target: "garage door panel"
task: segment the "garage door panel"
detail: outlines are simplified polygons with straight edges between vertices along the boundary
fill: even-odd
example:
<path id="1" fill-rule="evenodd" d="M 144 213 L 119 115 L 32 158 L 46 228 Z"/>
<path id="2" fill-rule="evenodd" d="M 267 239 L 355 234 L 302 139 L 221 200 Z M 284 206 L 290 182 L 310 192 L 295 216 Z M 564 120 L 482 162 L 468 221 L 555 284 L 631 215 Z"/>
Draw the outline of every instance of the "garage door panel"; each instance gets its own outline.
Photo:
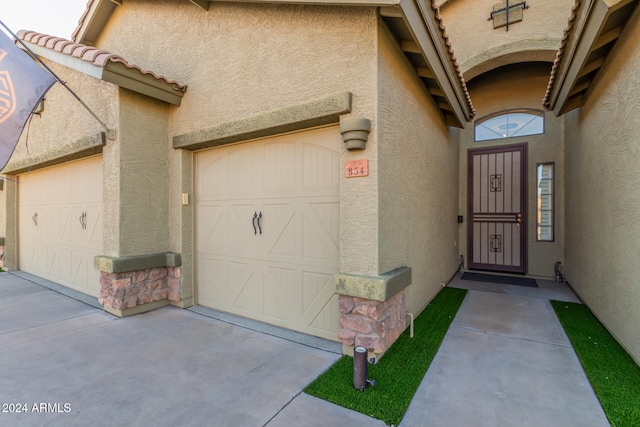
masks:
<path id="1" fill-rule="evenodd" d="M 305 194 L 309 194 L 309 191 L 318 190 L 325 190 L 325 195 L 327 190 L 332 194 L 339 189 L 339 181 L 340 175 L 332 172 L 340 169 L 340 159 L 339 154 L 333 146 L 327 146 L 305 143 L 303 147 L 303 187 Z"/>
<path id="2" fill-rule="evenodd" d="M 198 264 L 197 277 L 198 282 L 206 282 L 209 286 L 198 288 L 198 296 L 199 300 L 207 304 L 217 301 L 224 301 L 226 294 L 225 290 L 227 279 L 227 261 L 199 253 L 197 258 L 202 261 Z"/>
<path id="3" fill-rule="evenodd" d="M 264 310 L 264 287 L 262 283 L 262 275 L 254 267 L 249 264 L 245 264 L 243 271 L 236 271 L 232 273 L 230 268 L 228 279 L 225 290 L 232 298 L 232 307 L 239 313 L 251 317 L 256 315 L 260 318 Z"/>
<path id="4" fill-rule="evenodd" d="M 22 270 L 97 297 L 100 290 L 99 272 L 93 268 L 93 257 L 102 253 L 102 157 L 96 157 L 84 160 L 24 174 L 19 177 L 19 266 Z"/>
<path id="5" fill-rule="evenodd" d="M 265 205 L 262 225 L 264 232 L 264 243 L 267 248 L 267 254 L 275 259 L 282 261 L 291 260 L 292 257 L 296 257 L 300 250 L 299 237 L 298 229 L 300 225 L 296 212 L 295 207 L 290 204 L 277 203 Z"/>
<path id="6" fill-rule="evenodd" d="M 86 285 L 84 284 L 91 282 L 90 278 L 95 270 L 93 268 L 92 263 L 90 264 L 88 259 L 81 253 L 77 251 L 73 251 L 70 265 L 72 266 L 71 275 L 68 280 L 72 281 L 76 286 L 81 287 Z"/>
<path id="7" fill-rule="evenodd" d="M 209 157 L 200 161 L 198 166 L 201 168 L 203 176 L 208 178 L 199 183 L 195 195 L 197 200 L 212 200 L 216 195 L 225 194 L 227 191 L 227 171 L 226 156 L 209 156 Z"/>
<path id="8" fill-rule="evenodd" d="M 333 203 L 307 205 L 303 213 L 304 218 L 302 240 L 303 245 L 302 252 L 303 256 L 307 262 L 312 259 L 322 263 L 327 262 L 332 262 L 339 256 L 339 247 L 336 227 L 339 213 L 339 206 L 337 201 Z"/>
<path id="9" fill-rule="evenodd" d="M 335 331 L 337 331 L 339 327 L 339 321 L 340 315 L 338 307 L 338 295 L 332 295 L 326 302 L 326 304 L 315 312 L 309 312 L 310 316 L 305 317 L 304 321 L 308 324 L 307 329 L 316 335 L 327 339 L 331 339 L 335 340 Z"/>
<path id="10" fill-rule="evenodd" d="M 60 272 L 60 258 L 63 251 L 59 248 L 52 245 L 47 245 L 46 248 L 47 255 L 46 264 L 46 277 L 51 280 L 60 281 L 61 277 Z"/>
<path id="11" fill-rule="evenodd" d="M 340 137 L 338 129 L 332 128 L 214 149 L 200 153 L 196 157 L 196 194 L 197 300 L 199 304 L 336 341 L 339 317 L 337 299 L 333 294 L 333 275 L 339 271 L 339 221 Z M 263 213 L 260 222 L 263 232 L 255 234 L 251 220 L 254 213 Z M 213 214 L 211 206 L 220 206 L 219 212 Z"/>
<path id="12" fill-rule="evenodd" d="M 75 215 L 80 209 L 61 206 L 57 209 L 58 213 L 58 219 L 57 217 L 59 233 L 58 239 L 76 244 L 82 244 L 84 240 L 82 227 Z"/>
<path id="13" fill-rule="evenodd" d="M 216 249 L 223 250 L 226 243 L 226 228 L 223 223 L 222 216 L 223 208 L 219 205 L 199 205 L 196 210 L 197 217 L 206 219 L 199 229 L 197 244 L 197 252 L 204 252 L 217 253 Z"/>
<path id="14" fill-rule="evenodd" d="M 288 142 L 280 143 L 267 143 L 264 147 L 264 158 L 261 178 L 259 182 L 262 182 L 262 188 L 258 187 L 259 193 L 277 195 L 287 194 L 300 189 L 300 176 L 302 175 L 296 151 L 298 146 L 292 138 Z"/>
<path id="15" fill-rule="evenodd" d="M 257 220 L 253 220 L 254 215 L 257 215 L 257 208 L 252 204 L 242 203 L 240 204 L 233 204 L 225 211 L 225 228 L 226 236 L 223 251 L 227 249 L 229 254 L 235 254 L 238 256 L 251 256 L 253 249 L 253 240 L 255 239 L 257 227 Z M 254 221 L 256 227 L 254 228 Z"/>
<path id="16" fill-rule="evenodd" d="M 247 198 L 255 194 L 255 190 L 256 180 L 260 171 L 256 167 L 256 154 L 253 150 L 240 146 L 235 146 L 231 152 L 227 155 L 223 155 L 223 160 L 227 162 L 225 176 L 220 178 L 226 183 L 226 189 L 220 188 L 221 193 L 224 197 L 232 199 L 237 198 Z M 210 181 L 210 185 L 216 186 L 218 181 Z"/>
<path id="17" fill-rule="evenodd" d="M 87 232 L 82 234 L 83 238 L 82 241 L 84 245 L 91 247 L 102 247 L 103 242 L 102 227 L 102 206 L 98 204 L 86 207 L 86 212 L 87 214 L 84 220 L 86 224 L 86 228 Z M 81 212 L 77 219 L 80 223 Z"/>
<path id="18" fill-rule="evenodd" d="M 295 320 L 296 311 L 299 310 L 300 305 L 297 297 L 299 294 L 299 274 L 292 268 L 287 268 L 269 267 L 265 271 L 262 281 L 264 288 L 263 292 L 264 298 L 262 309 L 266 319 L 277 322 L 284 325 L 288 325 Z"/>

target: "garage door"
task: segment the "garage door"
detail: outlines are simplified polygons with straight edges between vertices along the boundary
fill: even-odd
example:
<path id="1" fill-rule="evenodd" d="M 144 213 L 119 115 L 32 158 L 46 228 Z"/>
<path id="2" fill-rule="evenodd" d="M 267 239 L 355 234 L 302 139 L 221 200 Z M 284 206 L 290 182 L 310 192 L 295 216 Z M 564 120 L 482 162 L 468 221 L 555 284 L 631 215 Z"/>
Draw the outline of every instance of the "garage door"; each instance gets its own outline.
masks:
<path id="1" fill-rule="evenodd" d="M 289 135 L 205 151 L 197 154 L 196 199 L 197 297 L 198 304 L 336 341 L 339 316 L 337 298 L 334 294 L 333 277 L 339 266 L 339 162 L 340 136 L 337 127 Z"/>
<path id="2" fill-rule="evenodd" d="M 21 175 L 19 179 L 19 262 L 20 270 L 36 275 L 84 293 L 98 297 L 100 290 L 99 272 L 93 267 L 93 257 L 102 253 L 102 156 L 88 159 Z"/>

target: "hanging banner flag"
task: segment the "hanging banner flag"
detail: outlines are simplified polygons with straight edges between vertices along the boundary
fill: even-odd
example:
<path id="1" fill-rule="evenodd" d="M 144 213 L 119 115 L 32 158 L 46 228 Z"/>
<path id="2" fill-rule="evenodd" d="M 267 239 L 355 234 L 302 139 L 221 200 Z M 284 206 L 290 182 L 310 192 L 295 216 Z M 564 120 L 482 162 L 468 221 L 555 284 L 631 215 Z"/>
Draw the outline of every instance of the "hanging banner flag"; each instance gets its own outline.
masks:
<path id="1" fill-rule="evenodd" d="M 2 170 L 9 160 L 20 138 L 22 132 L 33 110 L 51 87 L 55 83 L 56 79 L 13 43 L 13 42 L 4 32 L 0 31 L 0 170 Z"/>

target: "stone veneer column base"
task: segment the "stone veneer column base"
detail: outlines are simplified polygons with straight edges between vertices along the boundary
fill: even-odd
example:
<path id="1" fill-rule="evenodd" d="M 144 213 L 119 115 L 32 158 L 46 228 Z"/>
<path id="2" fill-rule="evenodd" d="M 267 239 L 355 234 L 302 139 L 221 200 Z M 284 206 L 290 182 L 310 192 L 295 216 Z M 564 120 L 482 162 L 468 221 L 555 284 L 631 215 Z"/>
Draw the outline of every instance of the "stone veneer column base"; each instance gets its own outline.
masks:
<path id="1" fill-rule="evenodd" d="M 105 311 L 121 317 L 140 313 L 156 309 L 174 302 L 181 303 L 181 282 L 182 272 L 180 264 L 180 255 L 169 253 L 132 257 L 113 258 L 103 257 L 96 257 L 94 263 L 99 270 L 101 275 L 100 279 L 101 289 L 98 303 L 103 304 Z"/>
<path id="2" fill-rule="evenodd" d="M 354 347 L 361 346 L 368 349 L 369 357 L 376 361 L 386 352 L 397 339 L 406 327 L 406 310 L 404 288 L 411 283 L 411 269 L 407 267 L 402 267 L 379 276 L 363 276 L 347 274 L 337 274 L 334 280 L 335 290 L 339 295 L 339 303 L 340 315 L 338 337 L 343 344 L 343 353 L 352 354 Z"/>
<path id="3" fill-rule="evenodd" d="M 343 344 L 349 346 L 363 346 L 376 355 L 382 355 L 395 341 L 406 328 L 406 312 L 404 292 L 400 292 L 388 300 L 383 302 L 344 295 L 339 295 L 340 321 L 340 328 L 337 336 Z"/>
<path id="4" fill-rule="evenodd" d="M 165 301 L 167 305 L 169 301 L 180 301 L 180 287 L 181 267 L 162 267 L 123 273 L 109 273 L 101 272 L 101 290 L 99 300 L 101 304 L 114 310 L 124 310 L 159 301 Z"/>

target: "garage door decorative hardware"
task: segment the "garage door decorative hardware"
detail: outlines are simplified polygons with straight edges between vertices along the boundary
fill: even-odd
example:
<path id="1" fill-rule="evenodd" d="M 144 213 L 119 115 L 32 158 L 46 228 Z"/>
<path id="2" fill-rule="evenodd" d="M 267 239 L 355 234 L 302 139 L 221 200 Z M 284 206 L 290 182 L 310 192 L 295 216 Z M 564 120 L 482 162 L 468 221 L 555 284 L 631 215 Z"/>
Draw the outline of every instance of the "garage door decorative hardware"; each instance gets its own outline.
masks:
<path id="1" fill-rule="evenodd" d="M 86 230 L 87 224 L 86 220 L 87 216 L 87 214 L 86 212 L 82 212 L 82 214 L 79 218 L 80 223 L 83 230 Z"/>
<path id="2" fill-rule="evenodd" d="M 258 229 L 261 236 L 262 234 L 262 228 L 261 223 L 262 213 L 261 211 L 258 215 L 257 211 L 254 211 L 254 215 L 252 220 L 252 224 L 254 229 L 254 234 L 257 235 L 258 231 Z M 257 223 L 257 227 L 256 229 L 256 225 Z"/>
<path id="3" fill-rule="evenodd" d="M 32 219 L 35 225 L 37 226 L 38 224 L 38 213 L 36 212 L 32 217 Z"/>

